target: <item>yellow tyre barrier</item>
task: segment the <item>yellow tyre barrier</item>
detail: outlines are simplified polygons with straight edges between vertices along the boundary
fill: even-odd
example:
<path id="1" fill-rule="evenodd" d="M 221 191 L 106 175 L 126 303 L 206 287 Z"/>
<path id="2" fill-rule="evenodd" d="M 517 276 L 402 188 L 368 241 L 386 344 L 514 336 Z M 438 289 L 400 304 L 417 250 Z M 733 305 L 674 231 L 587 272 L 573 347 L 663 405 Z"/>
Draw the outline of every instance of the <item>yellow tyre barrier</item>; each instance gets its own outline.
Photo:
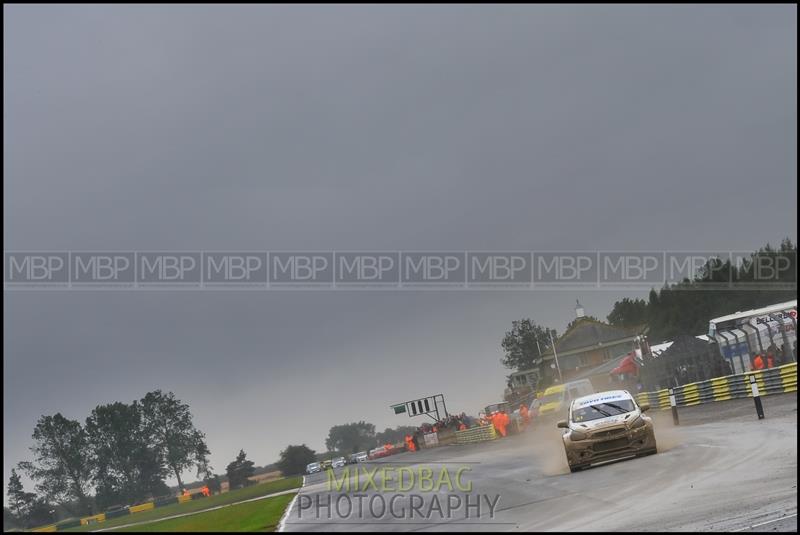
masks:
<path id="1" fill-rule="evenodd" d="M 81 525 L 86 525 L 92 523 L 98 523 L 106 521 L 105 513 L 100 513 L 100 514 L 88 517 L 80 518 Z"/>
<path id="2" fill-rule="evenodd" d="M 139 505 L 133 506 L 129 508 L 129 512 L 132 514 L 139 512 L 145 511 L 149 510 L 154 509 L 155 505 L 154 502 L 149 502 Z"/>
<path id="3" fill-rule="evenodd" d="M 481 442 L 495 439 L 497 435 L 493 425 L 489 423 L 489 425 L 474 427 L 468 429 L 457 431 L 455 432 L 456 442 L 458 444 L 465 444 Z"/>

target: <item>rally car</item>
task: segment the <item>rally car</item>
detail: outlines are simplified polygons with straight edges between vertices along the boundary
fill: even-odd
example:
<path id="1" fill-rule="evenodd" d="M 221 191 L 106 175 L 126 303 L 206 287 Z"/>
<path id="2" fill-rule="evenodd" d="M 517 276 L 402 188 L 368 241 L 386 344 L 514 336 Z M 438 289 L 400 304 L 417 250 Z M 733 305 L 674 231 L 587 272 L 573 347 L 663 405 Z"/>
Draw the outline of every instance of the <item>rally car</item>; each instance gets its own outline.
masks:
<path id="1" fill-rule="evenodd" d="M 650 408 L 647 404 L 638 405 L 629 392 L 622 390 L 615 390 L 584 396 L 573 400 L 568 409 L 568 420 L 558 421 L 557 427 L 566 429 L 562 437 L 568 463 L 571 471 L 576 472 L 595 463 L 627 457 L 654 454 L 657 450 L 656 442 L 652 420 L 643 413 Z"/>

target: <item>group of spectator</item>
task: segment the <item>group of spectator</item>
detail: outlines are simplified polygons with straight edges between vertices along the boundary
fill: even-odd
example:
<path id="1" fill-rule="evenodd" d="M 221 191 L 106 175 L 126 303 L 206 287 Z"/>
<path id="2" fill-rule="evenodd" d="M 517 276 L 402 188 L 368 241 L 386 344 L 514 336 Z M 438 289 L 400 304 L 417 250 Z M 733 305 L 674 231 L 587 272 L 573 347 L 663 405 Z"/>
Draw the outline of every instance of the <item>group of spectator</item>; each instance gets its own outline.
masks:
<path id="1" fill-rule="evenodd" d="M 782 345 L 780 349 L 773 343 L 768 348 L 765 355 L 759 353 L 754 356 L 752 366 L 754 370 L 761 370 L 780 366 L 787 362 L 789 356 L 786 351 L 785 345 Z"/>
<path id="2" fill-rule="evenodd" d="M 416 429 L 423 434 L 434 433 L 440 431 L 449 429 L 456 430 L 462 430 L 477 425 L 477 419 L 469 416 L 468 417 L 463 411 L 462 413 L 449 415 L 445 418 L 432 423 L 424 423 Z"/>
<path id="3" fill-rule="evenodd" d="M 492 424 L 501 436 L 507 436 L 507 427 L 511 425 L 512 417 L 504 409 L 488 414 L 481 413 L 478 417 L 469 416 L 464 413 L 450 415 L 443 419 L 432 423 L 424 423 L 418 427 L 414 433 L 405 437 L 405 443 L 407 451 L 418 451 L 424 435 L 447 430 L 457 431 Z M 523 403 L 520 407 L 520 425 L 522 429 L 530 423 L 533 415 L 529 413 L 527 405 Z"/>
<path id="4" fill-rule="evenodd" d="M 778 352 L 777 347 L 772 343 L 767 350 L 765 356 L 758 352 L 753 359 L 752 366 L 754 370 L 762 370 L 766 368 L 772 368 L 781 365 L 782 361 L 781 356 L 784 352 L 784 347 L 781 348 L 780 352 Z"/>
<path id="5" fill-rule="evenodd" d="M 419 449 L 424 435 L 441 431 L 450 430 L 454 431 L 467 429 L 481 424 L 479 419 L 469 416 L 463 413 L 449 415 L 445 418 L 432 423 L 426 422 L 420 425 L 412 435 L 407 435 L 405 439 L 406 449 L 410 451 L 415 451 Z"/>

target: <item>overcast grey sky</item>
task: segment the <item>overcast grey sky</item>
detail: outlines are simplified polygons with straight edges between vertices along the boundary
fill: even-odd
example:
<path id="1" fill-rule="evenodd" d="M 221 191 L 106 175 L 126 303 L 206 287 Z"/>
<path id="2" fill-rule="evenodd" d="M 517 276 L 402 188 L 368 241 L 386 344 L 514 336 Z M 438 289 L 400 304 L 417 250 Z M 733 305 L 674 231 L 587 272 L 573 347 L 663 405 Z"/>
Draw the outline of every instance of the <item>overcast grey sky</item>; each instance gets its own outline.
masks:
<path id="1" fill-rule="evenodd" d="M 4 250 L 706 250 L 747 250 L 797 234 L 797 23 L 795 6 L 221 6 L 5 6 L 4 10 Z M 99 403 L 138 398 L 156 388 L 173 391 L 192 406 L 198 426 L 207 434 L 213 465 L 219 473 L 242 447 L 258 465 L 274 462 L 287 443 L 304 443 L 321 451 L 330 425 L 365 419 L 382 428 L 409 422 L 387 408 L 396 401 L 442 392 L 452 410 L 472 412 L 502 396 L 504 379 L 499 342 L 512 320 L 525 316 L 563 331 L 578 297 L 589 314 L 604 318 L 617 298 L 637 293 L 588 290 L 582 292 L 520 291 L 335 292 L 4 291 L 4 478 L 27 454 L 36 417 L 57 412 L 81 420 Z"/>

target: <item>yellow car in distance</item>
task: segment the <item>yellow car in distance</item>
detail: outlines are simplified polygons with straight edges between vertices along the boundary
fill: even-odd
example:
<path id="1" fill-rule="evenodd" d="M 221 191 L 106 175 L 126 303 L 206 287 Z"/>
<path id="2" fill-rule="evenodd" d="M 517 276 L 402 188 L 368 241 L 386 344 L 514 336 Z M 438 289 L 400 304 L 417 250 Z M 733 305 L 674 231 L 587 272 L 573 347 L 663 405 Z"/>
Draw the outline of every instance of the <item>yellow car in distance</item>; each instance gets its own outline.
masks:
<path id="1" fill-rule="evenodd" d="M 538 417 L 544 420 L 554 420 L 561 416 L 565 415 L 570 402 L 574 399 L 594 393 L 594 389 L 591 383 L 588 379 L 583 379 L 554 385 L 547 388 L 539 401 Z"/>

